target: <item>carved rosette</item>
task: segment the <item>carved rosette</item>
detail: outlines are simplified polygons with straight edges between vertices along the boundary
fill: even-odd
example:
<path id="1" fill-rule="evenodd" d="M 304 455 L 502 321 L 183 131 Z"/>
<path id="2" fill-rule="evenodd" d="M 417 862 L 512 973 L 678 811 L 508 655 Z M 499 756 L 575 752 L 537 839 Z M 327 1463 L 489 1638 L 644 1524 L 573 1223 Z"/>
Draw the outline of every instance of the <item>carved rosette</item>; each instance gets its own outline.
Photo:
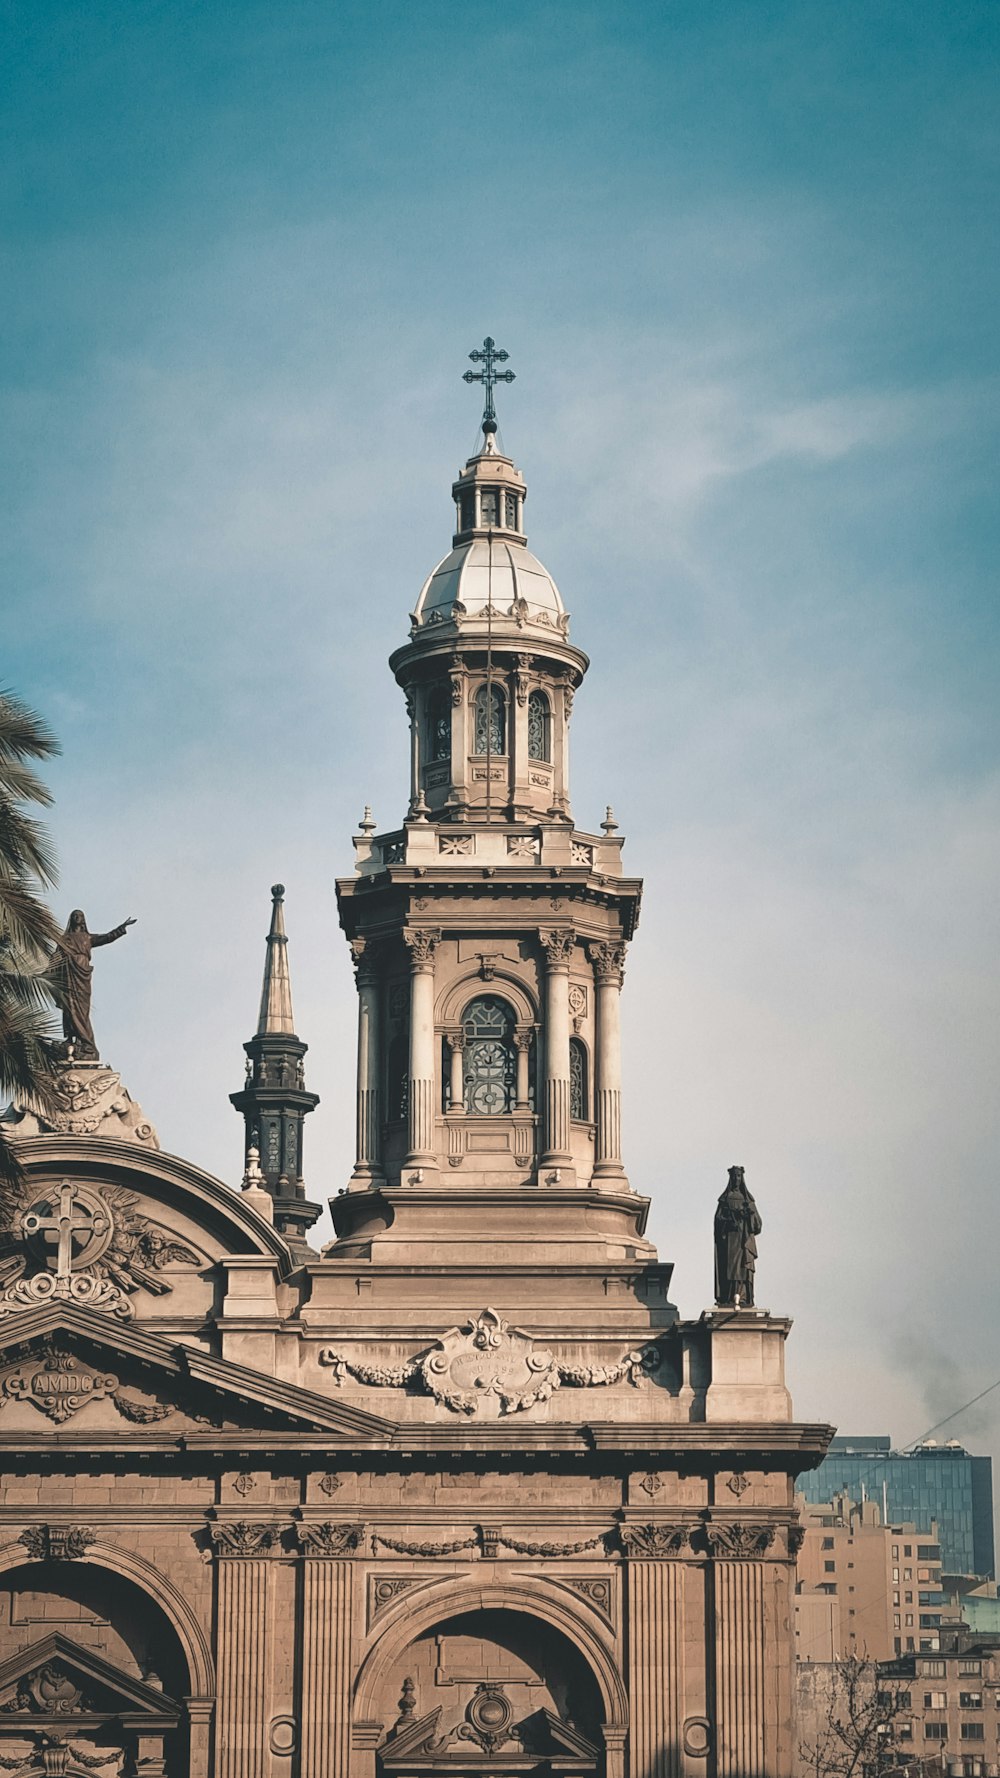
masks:
<path id="1" fill-rule="evenodd" d="M 703 1527 L 710 1553 L 718 1559 L 751 1559 L 763 1557 L 774 1543 L 776 1528 L 769 1524 L 754 1524 L 733 1522 L 713 1521 Z"/>
<path id="2" fill-rule="evenodd" d="M 627 1556 L 632 1559 L 661 1560 L 683 1556 L 689 1553 L 693 1527 L 688 1524 L 657 1522 L 656 1523 L 623 1525 L 619 1532 L 621 1542 Z"/>
<path id="3" fill-rule="evenodd" d="M 545 954 L 549 971 L 568 970 L 572 958 L 576 935 L 572 927 L 539 931 L 539 941 Z"/>
<path id="4" fill-rule="evenodd" d="M 297 1537 L 301 1554 L 311 1558 L 344 1558 L 356 1556 L 363 1544 L 365 1528 L 360 1522 L 351 1524 L 325 1522 L 319 1523 L 300 1524 L 297 1528 Z"/>

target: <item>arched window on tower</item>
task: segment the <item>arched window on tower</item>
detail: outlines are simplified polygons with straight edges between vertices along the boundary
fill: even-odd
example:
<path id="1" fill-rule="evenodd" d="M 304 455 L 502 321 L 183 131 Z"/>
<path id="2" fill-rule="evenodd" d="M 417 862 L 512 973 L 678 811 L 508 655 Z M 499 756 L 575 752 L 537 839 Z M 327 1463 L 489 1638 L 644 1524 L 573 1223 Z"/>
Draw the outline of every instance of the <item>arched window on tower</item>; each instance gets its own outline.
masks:
<path id="1" fill-rule="evenodd" d="M 512 1009 L 506 1002 L 494 996 L 481 996 L 469 1003 L 463 1014 L 465 1107 L 469 1115 L 496 1116 L 510 1111 L 514 1105 L 516 1078 L 516 1054 L 513 1039 L 515 1019 Z"/>
<path id="2" fill-rule="evenodd" d="M 409 1073 L 408 1038 L 405 1033 L 398 1033 L 392 1037 L 388 1047 L 386 1092 L 386 1113 L 388 1121 L 405 1121 L 408 1115 L 409 1087 Z"/>
<path id="3" fill-rule="evenodd" d="M 586 1046 L 579 1037 L 570 1037 L 570 1116 L 573 1121 L 587 1121 L 589 1114 L 588 1058 Z"/>
<path id="4" fill-rule="evenodd" d="M 474 752 L 478 756 L 485 756 L 488 752 L 502 756 L 506 751 L 506 700 L 502 689 L 494 684 L 488 687 L 484 684 L 477 690 L 475 700 Z M 486 716 L 489 709 L 489 722 Z"/>
<path id="5" fill-rule="evenodd" d="M 430 693 L 427 709 L 428 757 L 431 762 L 451 760 L 451 702 L 449 690 L 444 687 L 435 687 Z"/>
<path id="6" fill-rule="evenodd" d="M 528 755 L 530 759 L 546 762 L 551 761 L 551 713 L 549 701 L 545 693 L 537 690 L 530 694 L 528 702 Z"/>

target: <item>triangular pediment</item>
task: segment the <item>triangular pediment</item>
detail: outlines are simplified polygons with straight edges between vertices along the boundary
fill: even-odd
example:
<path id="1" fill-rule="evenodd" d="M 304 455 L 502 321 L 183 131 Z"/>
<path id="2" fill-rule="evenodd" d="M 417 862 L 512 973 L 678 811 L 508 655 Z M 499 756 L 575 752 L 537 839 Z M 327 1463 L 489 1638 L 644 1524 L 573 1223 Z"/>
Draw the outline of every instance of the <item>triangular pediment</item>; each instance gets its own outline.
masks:
<path id="1" fill-rule="evenodd" d="M 173 1728 L 181 1714 L 179 1705 L 159 1689 L 125 1673 L 99 1655 L 55 1631 L 18 1652 L 0 1666 L 0 1727 L 11 1730 L 42 1726 L 50 1722 L 65 1725 L 81 1719 L 119 1720 L 132 1727 Z"/>
<path id="2" fill-rule="evenodd" d="M 117 1420 L 148 1435 L 159 1430 L 173 1437 L 194 1426 L 349 1441 L 389 1443 L 395 1430 L 393 1423 L 254 1370 L 223 1360 L 132 1323 L 123 1323 L 72 1302 L 59 1301 L 0 1322 L 0 1408 L 15 1399 L 30 1401 L 55 1432 L 70 1436 L 89 1401 L 111 1399 Z"/>

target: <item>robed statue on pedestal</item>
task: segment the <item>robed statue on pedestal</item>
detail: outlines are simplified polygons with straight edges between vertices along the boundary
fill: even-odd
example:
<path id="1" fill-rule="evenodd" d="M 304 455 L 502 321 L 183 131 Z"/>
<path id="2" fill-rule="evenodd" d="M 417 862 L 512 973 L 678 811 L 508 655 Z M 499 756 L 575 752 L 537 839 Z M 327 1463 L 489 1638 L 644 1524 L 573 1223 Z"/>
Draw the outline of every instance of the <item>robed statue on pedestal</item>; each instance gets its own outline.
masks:
<path id="1" fill-rule="evenodd" d="M 62 1014 L 63 1034 L 67 1058 L 75 1062 L 97 1062 L 99 1058 L 90 1017 L 93 969 L 91 957 L 92 948 L 109 944 L 121 938 L 135 921 L 131 917 L 107 933 L 99 934 L 89 932 L 83 910 L 75 909 L 70 915 L 66 929 L 58 940 L 49 975 L 54 995 Z"/>
<path id="2" fill-rule="evenodd" d="M 718 1307 L 752 1307 L 754 1303 L 754 1277 L 757 1254 L 756 1236 L 761 1232 L 762 1222 L 753 1197 L 746 1186 L 744 1167 L 730 1167 L 727 1186 L 719 1198 L 714 1223 L 715 1255 L 715 1299 Z"/>

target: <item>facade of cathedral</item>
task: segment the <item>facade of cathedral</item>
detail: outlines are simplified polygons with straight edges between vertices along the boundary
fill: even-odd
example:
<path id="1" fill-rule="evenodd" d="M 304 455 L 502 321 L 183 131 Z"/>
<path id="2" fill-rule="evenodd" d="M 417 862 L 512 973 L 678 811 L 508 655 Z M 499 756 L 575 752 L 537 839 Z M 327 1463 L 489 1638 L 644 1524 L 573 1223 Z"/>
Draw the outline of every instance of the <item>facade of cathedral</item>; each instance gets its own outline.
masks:
<path id="1" fill-rule="evenodd" d="M 332 1202 L 336 1239 L 320 1254 L 307 1241 L 318 1211 L 303 1187 L 304 1045 L 294 1033 L 281 886 L 275 885 L 260 1020 L 234 1104 L 245 1120 L 247 1164 L 242 1192 L 163 1152 L 115 1073 L 94 1061 L 68 1065 L 58 1128 L 23 1116 L 16 1133 L 28 1183 L 3 1203 L 0 1267 L 0 1771 L 154 1778 L 522 1778 L 783 1778 L 793 1766 L 791 1606 L 798 1541 L 793 1479 L 821 1459 L 830 1429 L 795 1422 L 782 1368 L 788 1321 L 739 1303 L 681 1322 L 622 1161 L 619 996 L 641 897 L 610 813 L 597 834 L 575 829 L 569 802 L 569 715 L 586 670 L 554 582 L 525 545 L 523 479 L 486 423 L 482 447 L 457 478 L 454 548 L 426 582 L 392 667 L 410 711 L 411 789 L 403 826 L 380 834 L 366 815 L 338 899 L 358 990 L 357 1146 L 353 1176 Z"/>

